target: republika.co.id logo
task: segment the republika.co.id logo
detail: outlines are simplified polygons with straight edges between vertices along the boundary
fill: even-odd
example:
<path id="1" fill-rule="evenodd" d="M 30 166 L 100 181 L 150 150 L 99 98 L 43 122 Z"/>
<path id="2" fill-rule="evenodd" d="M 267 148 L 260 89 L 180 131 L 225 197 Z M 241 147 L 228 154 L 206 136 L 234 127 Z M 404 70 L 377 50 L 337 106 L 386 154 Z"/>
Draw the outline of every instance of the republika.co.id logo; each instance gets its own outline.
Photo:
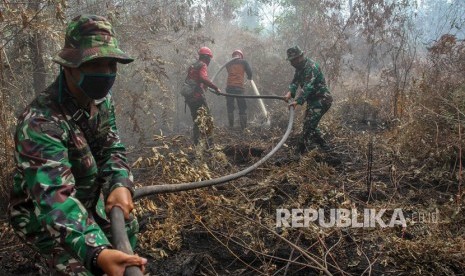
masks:
<path id="1" fill-rule="evenodd" d="M 407 221 L 401 208 L 397 208 L 387 212 L 387 209 L 371 209 L 367 208 L 360 212 L 356 209 L 346 209 L 342 208 L 332 209 L 316 209 L 309 208 L 305 209 L 276 209 L 276 227 L 290 227 L 294 228 L 309 227 L 310 223 L 314 223 L 324 228 L 335 227 L 370 228 L 381 227 L 381 228 L 392 227 L 399 225 L 403 227 L 407 227 Z M 410 219 L 414 222 L 428 222 L 437 223 L 439 214 L 438 210 L 435 212 L 426 214 L 422 213 L 416 217 L 419 221 L 415 221 L 415 216 Z M 427 216 L 428 221 L 424 220 Z"/>

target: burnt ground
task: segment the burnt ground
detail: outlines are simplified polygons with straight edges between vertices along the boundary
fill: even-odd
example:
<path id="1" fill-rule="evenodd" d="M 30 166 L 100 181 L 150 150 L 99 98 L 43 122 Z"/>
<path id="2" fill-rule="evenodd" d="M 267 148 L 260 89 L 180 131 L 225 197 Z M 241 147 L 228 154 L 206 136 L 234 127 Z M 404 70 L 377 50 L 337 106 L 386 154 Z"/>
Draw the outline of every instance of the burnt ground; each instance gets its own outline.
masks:
<path id="1" fill-rule="evenodd" d="M 297 134 L 293 134 L 284 147 L 265 164 L 245 177 L 216 187 L 174 194 L 153 196 L 140 201 L 137 214 L 141 225 L 141 235 L 137 252 L 150 260 L 146 271 L 152 275 L 320 275 L 324 274 L 347 275 L 461 275 L 465 268 L 464 215 L 461 209 L 462 199 L 456 196 L 459 190 L 454 174 L 456 167 L 432 159 L 414 160 L 396 151 L 391 141 L 390 130 L 385 124 L 343 124 L 339 129 L 330 129 L 328 138 L 332 148 L 329 152 L 316 150 L 300 155 L 295 152 Z M 217 130 L 217 140 L 222 148 L 214 152 L 187 150 L 189 143 L 187 139 L 176 137 L 160 137 L 130 152 L 131 162 L 141 161 L 133 168 L 138 185 L 185 182 L 182 176 L 192 168 L 189 175 L 219 177 L 245 168 L 267 153 L 279 139 L 284 127 L 280 125 L 269 130 L 253 129 L 248 132 Z M 290 228 L 276 227 L 276 208 L 322 208 L 328 213 L 330 208 L 387 209 L 387 214 L 396 208 L 402 208 L 408 224 L 406 228 L 400 226 L 381 228 L 321 227 L 314 223 L 302 228 Z M 38 275 L 46 271 L 39 256 L 17 240 L 3 217 L 0 250 L 0 275 Z M 436 212 L 440 214 L 438 220 L 427 216 Z M 168 158 L 169 152 L 180 153 Z M 418 214 L 425 216 L 423 220 L 418 219 Z M 152 147 L 158 147 L 155 155 Z M 207 169 L 200 164 L 208 164 Z"/>

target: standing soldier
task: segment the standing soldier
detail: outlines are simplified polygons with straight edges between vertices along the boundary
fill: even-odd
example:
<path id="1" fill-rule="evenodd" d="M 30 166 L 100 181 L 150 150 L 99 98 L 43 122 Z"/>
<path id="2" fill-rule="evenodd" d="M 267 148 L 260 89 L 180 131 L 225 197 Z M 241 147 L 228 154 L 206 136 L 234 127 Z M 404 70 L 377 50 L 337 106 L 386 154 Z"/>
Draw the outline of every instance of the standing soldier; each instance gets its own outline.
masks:
<path id="1" fill-rule="evenodd" d="M 207 102 L 204 94 L 206 87 L 213 89 L 216 93 L 220 93 L 220 89 L 209 79 L 208 75 L 207 68 L 213 56 L 212 51 L 207 47 L 201 47 L 198 52 L 198 60 L 191 65 L 188 70 L 186 79 L 185 81 L 186 85 L 191 87 L 191 93 L 185 93 L 184 95 L 186 103 L 189 107 L 193 121 L 193 138 L 194 144 L 198 144 L 200 136 L 199 122 L 197 120 L 199 113 L 198 114 L 199 109 L 203 107 L 209 113 Z M 207 141 L 209 142 L 211 147 L 212 140 L 208 139 Z"/>
<path id="2" fill-rule="evenodd" d="M 61 66 L 60 74 L 54 82 L 30 104 L 19 118 L 15 136 L 15 151 L 16 171 L 9 206 L 9 216 L 11 225 L 20 238 L 44 256 L 53 275 L 123 275 L 126 266 L 140 266 L 142 270 L 148 260 L 112 249 L 109 239 L 109 212 L 115 206 L 122 208 L 126 221 L 126 229 L 132 246 L 134 247 L 138 230 L 137 220 L 130 214 L 134 207 L 132 196 L 134 189 L 133 178 L 126 160 L 124 147 L 120 140 L 116 126 L 113 101 L 109 92 L 115 80 L 118 63 L 127 64 L 134 60 L 119 49 L 113 28 L 106 18 L 94 15 L 82 15 L 73 19 L 67 27 L 64 47 L 53 60 Z"/>
<path id="3" fill-rule="evenodd" d="M 243 54 L 241 50 L 235 50 L 232 54 L 233 60 L 228 63 L 226 67 L 228 74 L 226 92 L 231 94 L 242 95 L 244 94 L 244 77 L 247 73 L 247 77 L 250 81 L 252 78 L 252 72 L 251 68 L 249 64 L 244 58 Z M 247 115 L 246 111 L 247 107 L 245 98 L 236 98 L 239 111 L 240 126 L 242 130 L 246 128 L 247 124 Z M 226 97 L 229 126 L 232 129 L 234 125 L 234 97 Z"/>
<path id="4" fill-rule="evenodd" d="M 329 147 L 321 135 L 318 125 L 322 117 L 330 108 L 332 101 L 332 97 L 326 85 L 325 79 L 318 64 L 309 58 L 305 57 L 303 51 L 297 46 L 287 49 L 287 59 L 295 69 L 294 77 L 285 96 L 287 100 L 296 97 L 296 93 L 299 87 L 303 90 L 302 92 L 292 104 L 293 105 L 307 103 L 302 135 L 299 144 L 299 148 L 302 153 L 312 149 L 316 146 L 320 146 L 323 150 L 329 150 Z"/>

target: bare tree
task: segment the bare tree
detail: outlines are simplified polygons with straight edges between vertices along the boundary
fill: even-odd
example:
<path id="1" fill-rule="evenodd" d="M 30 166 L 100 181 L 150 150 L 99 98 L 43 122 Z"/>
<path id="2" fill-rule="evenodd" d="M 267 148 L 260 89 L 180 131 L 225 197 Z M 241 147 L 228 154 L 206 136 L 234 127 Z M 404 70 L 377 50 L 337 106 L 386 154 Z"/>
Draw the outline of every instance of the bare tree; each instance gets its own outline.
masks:
<path id="1" fill-rule="evenodd" d="M 44 48 L 43 37 L 39 28 L 35 28 L 29 32 L 29 36 L 27 40 L 31 56 L 33 84 L 33 91 L 37 94 L 43 90 L 46 86 L 46 72 L 44 58 Z M 40 1 L 33 1 L 28 4 L 30 9 L 34 14 L 39 13 L 42 5 Z M 40 16 L 38 16 L 35 22 L 36 24 L 40 23 Z"/>

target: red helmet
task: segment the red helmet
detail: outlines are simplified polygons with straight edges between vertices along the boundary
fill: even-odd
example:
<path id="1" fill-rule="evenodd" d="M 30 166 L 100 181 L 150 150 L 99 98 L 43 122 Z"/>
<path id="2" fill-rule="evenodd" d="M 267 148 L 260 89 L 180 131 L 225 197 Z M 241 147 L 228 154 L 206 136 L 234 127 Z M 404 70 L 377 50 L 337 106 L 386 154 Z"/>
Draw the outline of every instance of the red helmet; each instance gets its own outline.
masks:
<path id="1" fill-rule="evenodd" d="M 211 50 L 207 47 L 201 47 L 198 52 L 199 55 L 207 55 L 211 57 L 209 58 L 213 58 L 213 54 Z"/>
<path id="2" fill-rule="evenodd" d="M 233 57 L 237 54 L 239 54 L 241 57 L 242 59 L 244 57 L 243 52 L 240 50 L 234 50 L 232 54 L 232 58 Z"/>

